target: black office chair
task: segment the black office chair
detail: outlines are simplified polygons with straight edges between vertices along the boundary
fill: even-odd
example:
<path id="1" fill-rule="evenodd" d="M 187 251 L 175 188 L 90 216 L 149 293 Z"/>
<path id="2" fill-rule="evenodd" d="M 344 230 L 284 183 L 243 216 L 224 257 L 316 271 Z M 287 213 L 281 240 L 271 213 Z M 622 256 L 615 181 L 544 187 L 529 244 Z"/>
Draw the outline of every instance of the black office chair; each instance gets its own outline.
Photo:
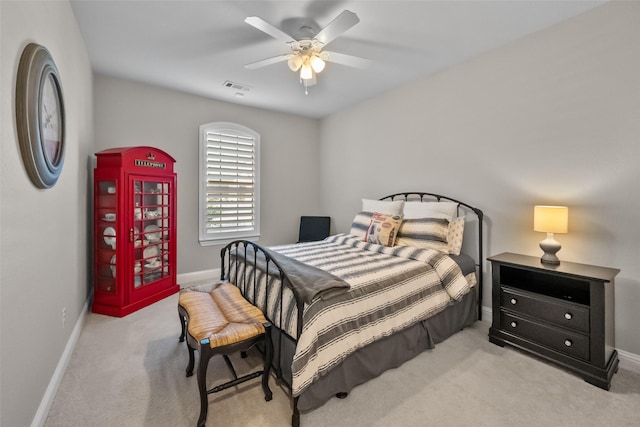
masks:
<path id="1" fill-rule="evenodd" d="M 300 223 L 298 243 L 322 240 L 329 236 L 330 230 L 330 217 L 326 216 L 301 216 Z"/>

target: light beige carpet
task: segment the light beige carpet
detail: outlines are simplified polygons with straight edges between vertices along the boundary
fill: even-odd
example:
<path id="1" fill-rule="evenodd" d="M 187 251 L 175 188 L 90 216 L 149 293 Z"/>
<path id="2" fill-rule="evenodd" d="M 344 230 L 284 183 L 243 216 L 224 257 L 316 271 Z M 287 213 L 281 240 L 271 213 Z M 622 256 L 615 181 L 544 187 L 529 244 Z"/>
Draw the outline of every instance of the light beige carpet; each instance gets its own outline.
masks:
<path id="1" fill-rule="evenodd" d="M 640 375 L 623 369 L 615 375 L 609 392 L 594 387 L 574 375 L 508 347 L 501 348 L 488 342 L 488 323 L 479 322 L 412 360 L 353 390 L 345 400 L 332 399 L 323 406 L 301 416 L 301 427 L 429 426 L 640 426 Z M 195 376 L 186 379 L 185 370 L 188 358 L 185 344 L 177 341 L 180 329 L 177 311 L 177 294 L 122 319 L 89 313 L 45 425 L 51 427 L 195 426 L 199 411 L 199 401 Z M 291 407 L 288 395 L 271 380 L 274 400 L 265 403 L 258 379 L 210 396 L 208 426 L 290 426 Z M 209 369 L 211 384 L 228 380 L 229 375 L 221 356 L 212 359 Z M 257 353 L 250 353 L 250 358 L 231 357 L 239 373 L 256 369 L 261 363 Z"/>

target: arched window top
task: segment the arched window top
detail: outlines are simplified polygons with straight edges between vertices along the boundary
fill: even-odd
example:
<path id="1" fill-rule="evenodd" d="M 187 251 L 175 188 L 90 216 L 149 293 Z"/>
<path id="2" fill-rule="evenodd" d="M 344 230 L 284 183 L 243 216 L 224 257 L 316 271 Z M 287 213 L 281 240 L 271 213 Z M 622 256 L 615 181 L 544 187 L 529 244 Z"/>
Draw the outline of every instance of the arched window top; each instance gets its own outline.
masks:
<path id="1" fill-rule="evenodd" d="M 201 133 L 203 128 L 207 131 L 218 133 L 226 133 L 230 135 L 245 136 L 243 137 L 252 138 L 259 141 L 260 137 L 259 133 L 250 128 L 236 123 L 230 122 L 211 122 L 211 123 L 200 125 Z"/>

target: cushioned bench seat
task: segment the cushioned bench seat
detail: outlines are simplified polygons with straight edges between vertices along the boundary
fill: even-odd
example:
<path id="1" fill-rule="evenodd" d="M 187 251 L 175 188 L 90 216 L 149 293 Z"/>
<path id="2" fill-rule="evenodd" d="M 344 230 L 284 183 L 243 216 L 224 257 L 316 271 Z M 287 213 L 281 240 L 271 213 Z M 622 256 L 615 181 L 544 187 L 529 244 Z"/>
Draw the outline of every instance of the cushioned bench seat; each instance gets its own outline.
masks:
<path id="1" fill-rule="evenodd" d="M 178 308 L 182 329 L 180 339 L 181 343 L 186 336 L 189 353 L 189 363 L 187 369 L 187 376 L 192 376 L 194 365 L 194 351 L 199 350 L 199 360 L 197 378 L 201 404 L 201 410 L 197 425 L 200 427 L 205 425 L 208 409 L 208 394 L 217 392 L 262 375 L 262 385 L 266 401 L 272 400 L 272 393 L 267 382 L 272 362 L 273 352 L 270 335 L 271 325 L 260 310 L 245 300 L 236 286 L 227 282 L 220 282 L 185 289 L 180 292 Z M 264 369 L 238 378 L 228 355 L 238 351 L 245 352 L 261 341 L 264 345 Z M 208 390 L 206 384 L 206 373 L 209 360 L 213 355 L 222 355 L 235 379 Z"/>

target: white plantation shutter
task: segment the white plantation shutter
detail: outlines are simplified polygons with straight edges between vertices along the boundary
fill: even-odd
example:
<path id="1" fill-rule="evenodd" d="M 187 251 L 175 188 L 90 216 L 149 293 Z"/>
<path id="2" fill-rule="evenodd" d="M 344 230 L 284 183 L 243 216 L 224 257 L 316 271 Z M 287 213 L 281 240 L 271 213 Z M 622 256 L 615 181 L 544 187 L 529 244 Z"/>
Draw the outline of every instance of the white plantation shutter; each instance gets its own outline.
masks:
<path id="1" fill-rule="evenodd" d="M 259 236 L 259 134 L 248 128 L 232 123 L 218 122 L 200 126 L 200 244 L 220 244 L 225 241 L 241 238 L 257 240 Z"/>

